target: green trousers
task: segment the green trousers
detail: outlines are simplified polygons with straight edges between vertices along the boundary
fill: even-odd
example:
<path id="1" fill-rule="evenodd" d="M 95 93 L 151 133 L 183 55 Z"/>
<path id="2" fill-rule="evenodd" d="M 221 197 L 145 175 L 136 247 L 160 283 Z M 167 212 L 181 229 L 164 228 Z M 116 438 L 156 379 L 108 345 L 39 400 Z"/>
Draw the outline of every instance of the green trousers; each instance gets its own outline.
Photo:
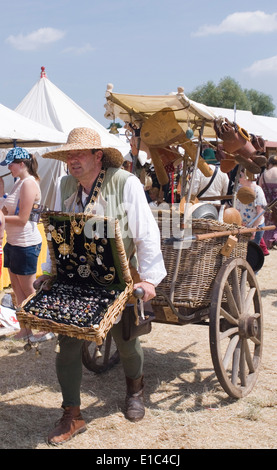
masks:
<path id="1" fill-rule="evenodd" d="M 62 406 L 80 406 L 81 403 L 80 392 L 82 377 L 82 350 L 83 340 L 62 335 L 59 335 L 60 352 L 56 355 L 56 370 L 58 379 L 61 389 L 63 399 Z M 122 337 L 122 321 L 112 326 L 111 333 L 118 349 L 125 376 L 132 379 L 138 379 L 143 373 L 143 359 L 144 361 L 143 351 L 140 344 L 139 338 L 129 341 L 124 341 Z"/>

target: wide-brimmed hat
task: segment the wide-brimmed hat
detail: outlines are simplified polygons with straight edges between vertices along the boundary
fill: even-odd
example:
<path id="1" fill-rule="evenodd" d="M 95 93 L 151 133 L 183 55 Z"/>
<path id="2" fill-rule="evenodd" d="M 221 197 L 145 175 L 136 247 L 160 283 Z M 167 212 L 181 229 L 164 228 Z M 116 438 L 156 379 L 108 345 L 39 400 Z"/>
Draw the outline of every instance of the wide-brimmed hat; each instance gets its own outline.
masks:
<path id="1" fill-rule="evenodd" d="M 100 135 L 93 129 L 89 128 L 74 128 L 68 135 L 67 143 L 61 146 L 57 149 L 51 152 L 48 152 L 43 155 L 43 158 L 49 158 L 58 160 L 62 161 L 66 163 L 67 161 L 68 152 L 76 150 L 84 150 L 101 149 L 103 152 L 103 157 L 102 161 L 104 167 L 121 167 L 124 159 L 120 151 L 114 148 L 107 148 L 102 146 L 101 139 Z"/>
<path id="2" fill-rule="evenodd" d="M 32 158 L 32 157 L 26 149 L 19 147 L 15 147 L 8 152 L 5 158 L 0 164 L 1 166 L 5 166 L 10 164 L 16 160 L 27 160 Z"/>

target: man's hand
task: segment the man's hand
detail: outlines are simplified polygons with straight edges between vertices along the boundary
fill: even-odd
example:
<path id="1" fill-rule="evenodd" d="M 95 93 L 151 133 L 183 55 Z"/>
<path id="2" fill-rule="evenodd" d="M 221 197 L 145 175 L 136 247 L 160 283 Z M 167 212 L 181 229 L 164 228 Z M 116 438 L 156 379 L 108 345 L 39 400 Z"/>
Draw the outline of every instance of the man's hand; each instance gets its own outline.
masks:
<path id="1" fill-rule="evenodd" d="M 140 287 L 141 288 L 143 289 L 145 293 L 143 298 L 141 299 L 145 302 L 149 301 L 150 300 L 156 296 L 155 286 L 149 282 L 143 281 L 135 284 L 134 284 L 133 288 L 134 290 Z"/>
<path id="2" fill-rule="evenodd" d="M 52 281 L 52 276 L 44 274 L 43 274 L 36 279 L 33 284 L 33 286 L 37 291 L 41 286 L 43 289 L 44 290 L 50 290 Z M 43 287 L 42 285 L 43 283 Z"/>

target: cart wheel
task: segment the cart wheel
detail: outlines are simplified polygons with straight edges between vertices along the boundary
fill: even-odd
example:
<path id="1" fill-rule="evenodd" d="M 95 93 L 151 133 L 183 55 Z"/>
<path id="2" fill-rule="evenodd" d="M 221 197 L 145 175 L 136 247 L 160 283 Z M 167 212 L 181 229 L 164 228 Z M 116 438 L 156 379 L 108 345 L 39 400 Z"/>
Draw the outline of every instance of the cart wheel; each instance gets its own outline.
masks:
<path id="1" fill-rule="evenodd" d="M 104 372 L 108 370 L 120 361 L 119 353 L 112 338 L 110 331 L 106 338 L 101 346 L 96 346 L 95 343 L 88 341 L 84 341 L 82 352 L 82 361 L 84 366 L 89 370 L 99 374 Z"/>
<path id="2" fill-rule="evenodd" d="M 240 398 L 249 394 L 255 385 L 261 360 L 263 336 L 262 334 L 263 322 L 262 306 L 260 293 L 255 274 L 248 262 L 242 259 L 229 259 L 221 268 L 216 277 L 212 293 L 210 313 L 210 345 L 212 360 L 217 377 L 222 387 L 231 397 Z"/>

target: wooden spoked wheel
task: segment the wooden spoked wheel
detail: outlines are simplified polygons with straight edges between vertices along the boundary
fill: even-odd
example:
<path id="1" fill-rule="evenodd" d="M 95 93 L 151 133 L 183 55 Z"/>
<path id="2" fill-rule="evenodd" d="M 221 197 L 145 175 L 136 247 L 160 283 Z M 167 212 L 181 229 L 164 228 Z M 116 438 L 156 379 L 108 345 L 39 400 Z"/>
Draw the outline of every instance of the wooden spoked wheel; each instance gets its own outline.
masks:
<path id="1" fill-rule="evenodd" d="M 263 319 L 261 298 L 256 276 L 247 261 L 239 258 L 229 260 L 222 266 L 217 275 L 213 286 L 210 313 L 210 349 L 215 372 L 222 387 L 231 397 L 240 398 L 250 393 L 256 382 L 261 361 L 263 337 Z"/>
<path id="2" fill-rule="evenodd" d="M 84 341 L 82 349 L 82 360 L 83 364 L 88 370 L 99 374 L 104 372 L 110 369 L 120 361 L 119 353 L 112 338 L 110 331 L 106 338 L 101 346 L 96 346 L 95 343 L 88 341 Z"/>

